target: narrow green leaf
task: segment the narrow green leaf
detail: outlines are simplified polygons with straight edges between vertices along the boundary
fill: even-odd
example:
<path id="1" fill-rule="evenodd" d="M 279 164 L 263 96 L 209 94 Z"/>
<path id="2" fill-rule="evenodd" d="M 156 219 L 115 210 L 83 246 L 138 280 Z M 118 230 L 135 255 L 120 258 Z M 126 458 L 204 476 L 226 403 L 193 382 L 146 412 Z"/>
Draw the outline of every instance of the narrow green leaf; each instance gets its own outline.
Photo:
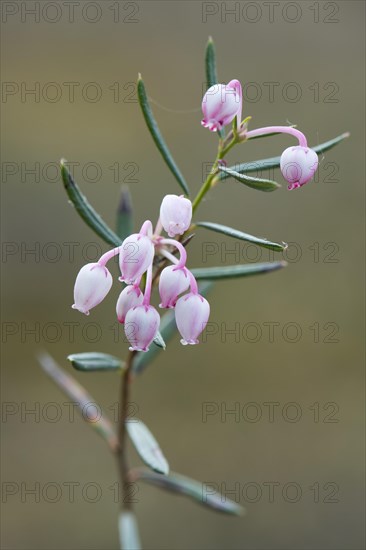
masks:
<path id="1" fill-rule="evenodd" d="M 124 185 L 121 190 L 120 202 L 117 210 L 116 223 L 116 231 L 119 238 L 123 241 L 127 237 L 133 233 L 133 218 L 132 203 L 131 196 L 129 191 L 128 186 Z"/>
<path id="2" fill-rule="evenodd" d="M 149 352 L 139 352 L 134 356 L 132 370 L 134 374 L 140 374 L 153 360 L 158 355 L 162 348 L 157 346 L 150 346 Z M 160 332 L 165 342 L 168 342 L 176 332 L 176 327 L 174 309 L 162 316 L 160 326 Z M 208 282 L 201 284 L 199 290 L 202 295 L 207 295 L 213 284 Z"/>
<path id="3" fill-rule="evenodd" d="M 137 419 L 126 422 L 126 428 L 129 436 L 136 450 L 143 462 L 153 470 L 161 474 L 165 475 L 169 473 L 169 465 L 162 452 L 158 443 L 150 431 L 144 423 Z"/>
<path id="4" fill-rule="evenodd" d="M 209 37 L 206 47 L 205 58 L 206 81 L 207 89 L 214 85 L 218 83 L 215 46 L 212 37 Z M 223 128 L 217 132 L 221 138 L 225 138 L 225 129 Z"/>
<path id="5" fill-rule="evenodd" d="M 280 167 L 280 156 L 277 157 L 273 157 L 256 161 L 248 162 L 235 165 L 229 168 L 229 170 L 233 170 L 240 173 L 246 173 L 255 172 L 258 170 L 263 170 Z M 316 146 L 311 147 L 314 151 L 320 154 L 332 148 L 342 141 L 350 136 L 349 131 L 340 135 L 335 138 Z M 220 180 L 230 177 L 230 174 L 222 171 L 220 175 Z"/>
<path id="6" fill-rule="evenodd" d="M 96 432 L 103 437 L 112 451 L 116 452 L 119 444 L 116 432 L 111 422 L 107 417 L 104 412 L 101 415 L 101 408 L 87 391 L 70 375 L 60 368 L 51 356 L 45 351 L 38 355 L 38 359 L 43 370 L 54 382 L 78 407 L 82 415 L 83 420 L 87 422 Z M 93 406 L 96 412 L 93 415 Z"/>
<path id="7" fill-rule="evenodd" d="M 283 261 L 278 262 L 273 262 L 257 263 L 241 265 L 223 266 L 218 267 L 196 268 L 191 270 L 196 279 L 201 280 L 208 280 L 223 279 L 243 277 L 271 272 L 285 267 L 287 263 Z"/>
<path id="8" fill-rule="evenodd" d="M 235 229 L 220 224 L 209 222 L 194 222 L 196 226 L 202 227 L 225 235 L 249 242 L 250 242 L 262 247 L 277 251 L 284 251 L 287 247 L 286 243 L 281 244 L 269 241 L 266 239 L 259 238 Z"/>
<path id="9" fill-rule="evenodd" d="M 137 521 L 135 515 L 130 510 L 124 510 L 120 513 L 118 522 L 119 530 L 120 550 L 141 550 L 141 544 L 138 530 Z"/>
<path id="10" fill-rule="evenodd" d="M 81 192 L 75 181 L 72 177 L 65 164 L 67 162 L 63 159 L 61 162 L 61 173 L 63 182 L 67 195 L 80 216 L 91 229 L 107 243 L 115 247 L 121 244 L 120 238 L 113 232 L 89 203 L 86 198 Z"/>
<path id="11" fill-rule="evenodd" d="M 113 370 L 117 370 L 125 368 L 125 363 L 120 360 L 115 356 L 103 353 L 93 352 L 84 352 L 86 353 L 71 354 L 67 358 L 72 364 L 75 369 L 81 371 L 92 371 Z"/>
<path id="12" fill-rule="evenodd" d="M 147 96 L 144 84 L 140 74 L 139 77 L 137 87 L 138 97 L 139 103 L 146 123 L 153 139 L 164 160 L 186 195 L 189 196 L 189 188 L 181 172 L 175 162 L 162 136 L 151 109 Z"/>
<path id="13" fill-rule="evenodd" d="M 159 331 L 156 337 L 155 337 L 153 341 L 155 345 L 164 350 L 166 349 L 166 345 L 164 340 L 160 331 Z"/>
<path id="14" fill-rule="evenodd" d="M 219 170 L 232 177 L 241 183 L 245 184 L 249 187 L 262 191 L 267 192 L 273 191 L 281 187 L 277 182 L 268 179 L 264 179 L 247 176 L 247 175 L 234 170 L 223 166 L 219 166 Z"/>
<path id="15" fill-rule="evenodd" d="M 214 85 L 218 83 L 217 75 L 216 62 L 216 56 L 214 43 L 212 37 L 209 37 L 206 47 L 205 58 L 206 77 L 207 89 Z"/>
<path id="16" fill-rule="evenodd" d="M 210 483 L 201 483 L 185 476 L 173 472 L 166 476 L 157 475 L 147 470 L 141 468 L 132 470 L 129 474 L 129 480 L 134 481 L 141 480 L 176 494 L 185 495 L 201 505 L 209 507 L 217 511 L 233 515 L 241 516 L 245 514 L 245 510 L 242 506 L 220 494 L 218 491 L 219 487 L 218 484 Z"/>

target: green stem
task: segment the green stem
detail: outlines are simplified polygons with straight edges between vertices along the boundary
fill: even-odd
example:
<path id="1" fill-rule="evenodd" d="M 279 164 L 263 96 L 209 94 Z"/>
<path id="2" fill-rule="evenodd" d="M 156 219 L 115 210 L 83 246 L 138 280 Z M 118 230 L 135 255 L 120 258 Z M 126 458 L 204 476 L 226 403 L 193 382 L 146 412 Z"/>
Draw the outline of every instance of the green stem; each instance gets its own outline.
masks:
<path id="1" fill-rule="evenodd" d="M 217 156 L 214 163 L 210 173 L 201 187 L 192 203 L 193 214 L 197 208 L 205 195 L 211 187 L 214 179 L 218 172 L 219 161 L 223 159 L 226 155 L 238 141 L 236 134 L 230 143 L 225 147 L 223 141 L 220 139 Z"/>

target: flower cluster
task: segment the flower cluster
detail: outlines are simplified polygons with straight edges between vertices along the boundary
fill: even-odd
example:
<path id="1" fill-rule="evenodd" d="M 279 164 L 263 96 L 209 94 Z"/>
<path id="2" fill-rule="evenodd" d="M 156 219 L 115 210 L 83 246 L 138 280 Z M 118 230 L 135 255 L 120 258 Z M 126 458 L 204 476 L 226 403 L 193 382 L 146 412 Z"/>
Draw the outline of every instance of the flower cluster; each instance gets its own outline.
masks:
<path id="1" fill-rule="evenodd" d="M 262 128 L 247 132 L 246 120 L 240 124 L 242 112 L 242 88 L 239 80 L 233 80 L 226 84 L 217 84 L 210 87 L 204 95 L 202 103 L 203 118 L 200 124 L 212 131 L 220 131 L 223 127 L 228 125 L 236 119 L 237 136 L 240 141 L 273 133 L 286 133 L 291 134 L 298 139 L 300 145 L 288 148 L 281 154 L 280 167 L 283 176 L 288 183 L 288 190 L 299 188 L 311 180 L 318 167 L 318 157 L 315 151 L 309 148 L 305 136 L 293 127 L 275 126 Z"/>
<path id="2" fill-rule="evenodd" d="M 80 271 L 76 279 L 74 290 L 74 308 L 88 315 L 90 310 L 101 302 L 107 295 L 112 285 L 112 277 L 105 264 L 118 254 L 121 274 L 119 280 L 126 284 L 117 301 L 116 309 L 118 321 L 123 324 L 126 336 L 131 345 L 130 350 L 142 351 L 146 352 L 158 333 L 160 322 L 158 311 L 150 304 L 153 278 L 153 265 L 155 254 L 172 262 L 161 271 L 159 280 L 160 308 L 174 308 L 177 327 L 182 337 L 181 341 L 183 345 L 198 343 L 198 338 L 208 322 L 210 307 L 206 299 L 199 294 L 197 283 L 193 275 L 186 267 L 187 254 L 183 244 L 171 237 L 182 236 L 190 227 L 192 215 L 192 203 L 182 196 L 166 195 L 161 204 L 159 220 L 154 231 L 150 220 L 145 221 L 138 233 L 128 236 L 120 246 L 104 254 L 98 262 L 85 265 Z M 164 238 L 161 234 L 163 228 L 170 238 Z M 146 273 L 146 277 L 143 291 L 140 286 Z M 175 257 L 176 250 L 181 257 Z"/>

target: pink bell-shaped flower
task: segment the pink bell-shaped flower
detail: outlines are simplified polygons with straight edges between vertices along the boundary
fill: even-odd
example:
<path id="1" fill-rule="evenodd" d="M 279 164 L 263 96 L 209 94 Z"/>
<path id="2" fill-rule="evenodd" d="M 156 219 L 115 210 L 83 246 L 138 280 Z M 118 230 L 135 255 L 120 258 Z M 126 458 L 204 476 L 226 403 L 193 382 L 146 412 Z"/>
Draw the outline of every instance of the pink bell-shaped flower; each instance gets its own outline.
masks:
<path id="1" fill-rule="evenodd" d="M 132 234 L 124 240 L 120 248 L 119 263 L 122 276 L 121 275 L 120 280 L 128 284 L 132 284 L 146 271 L 153 261 L 154 253 L 154 246 L 151 241 L 147 236 L 139 234 Z"/>
<path id="2" fill-rule="evenodd" d="M 210 310 L 209 304 L 205 298 L 198 294 L 192 292 L 181 297 L 177 302 L 175 308 L 175 317 L 177 326 L 179 331 L 182 336 L 181 343 L 184 345 L 190 344 L 191 345 L 198 344 L 198 337 L 205 328 L 209 318 Z"/>
<path id="3" fill-rule="evenodd" d="M 156 309 L 150 305 L 140 305 L 129 310 L 126 315 L 124 327 L 126 336 L 131 345 L 129 349 L 132 351 L 148 351 L 149 346 L 157 335 L 160 323 L 160 317 Z"/>
<path id="4" fill-rule="evenodd" d="M 124 288 L 121 293 L 117 301 L 116 308 L 117 317 L 119 322 L 123 324 L 127 313 L 131 308 L 141 305 L 144 297 L 142 292 L 139 287 L 133 285 L 129 285 Z"/>
<path id="5" fill-rule="evenodd" d="M 112 285 L 112 276 L 107 268 L 97 263 L 88 263 L 79 272 L 76 279 L 74 289 L 74 303 L 71 307 L 89 316 L 89 310 L 99 304 L 107 295 Z"/>
<path id="6" fill-rule="evenodd" d="M 180 196 L 170 194 L 165 196 L 161 204 L 160 211 L 160 220 L 163 227 L 170 237 L 174 237 L 176 235 L 181 235 L 190 227 L 192 216 L 192 204 L 190 200 Z"/>
<path id="7" fill-rule="evenodd" d="M 311 180 L 318 167 L 318 156 L 316 152 L 308 147 L 298 146 L 288 147 L 282 154 L 280 161 L 280 168 L 284 178 L 289 182 L 288 189 L 291 190 L 299 187 L 305 184 L 310 180 Z"/>
<path id="8" fill-rule="evenodd" d="M 211 131 L 216 131 L 229 124 L 234 120 L 237 115 L 239 126 L 241 121 L 242 101 L 242 88 L 240 82 L 236 79 L 231 81 L 227 84 L 216 84 L 210 87 L 206 92 L 203 98 L 202 105 L 203 118 L 201 122 L 203 126 Z"/>
<path id="9" fill-rule="evenodd" d="M 190 284 L 190 280 L 187 269 L 184 267 L 179 267 L 172 265 L 163 269 L 160 276 L 159 285 L 159 292 L 161 299 L 160 308 L 174 308 L 179 295 L 186 291 Z"/>

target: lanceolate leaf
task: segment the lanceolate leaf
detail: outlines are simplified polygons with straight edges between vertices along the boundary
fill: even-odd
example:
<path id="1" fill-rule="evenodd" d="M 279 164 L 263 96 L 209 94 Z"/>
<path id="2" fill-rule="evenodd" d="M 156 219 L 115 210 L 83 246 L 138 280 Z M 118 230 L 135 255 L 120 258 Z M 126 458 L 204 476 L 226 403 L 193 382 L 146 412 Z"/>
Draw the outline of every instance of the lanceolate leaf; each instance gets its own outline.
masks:
<path id="1" fill-rule="evenodd" d="M 207 89 L 214 85 L 218 83 L 217 75 L 216 60 L 216 56 L 214 43 L 212 37 L 209 37 L 206 48 L 205 57 L 206 79 Z"/>
<path id="2" fill-rule="evenodd" d="M 126 428 L 130 438 L 133 443 L 135 448 L 143 462 L 156 472 L 166 475 L 169 471 L 169 466 L 156 440 L 144 423 L 137 419 L 126 422 Z"/>
<path id="3" fill-rule="evenodd" d="M 179 474 L 173 473 L 166 476 L 161 476 L 144 469 L 133 469 L 129 474 L 130 481 L 136 481 L 141 480 L 159 487 L 174 493 L 187 496 L 199 504 L 212 508 L 217 511 L 229 514 L 240 516 L 245 514 L 245 509 L 241 506 L 218 492 L 218 484 L 210 483 L 201 483 Z"/>
<path id="4" fill-rule="evenodd" d="M 113 425 L 92 397 L 73 377 L 60 368 L 51 356 L 48 353 L 44 352 L 37 356 L 41 366 L 44 371 L 67 396 L 71 399 L 72 403 L 77 405 L 82 415 L 83 420 L 85 421 L 103 437 L 113 452 L 117 451 L 118 445 L 118 439 Z"/>
<path id="5" fill-rule="evenodd" d="M 223 266 L 218 267 L 196 268 L 191 270 L 196 279 L 201 280 L 208 280 L 225 279 L 243 277 L 267 273 L 283 268 L 287 265 L 283 260 L 279 262 L 273 262 L 257 263 L 241 265 Z"/>
<path id="6" fill-rule="evenodd" d="M 132 370 L 134 374 L 140 374 L 153 360 L 162 348 L 157 346 L 150 346 L 150 347 L 148 352 L 140 352 L 135 355 L 133 362 Z M 160 332 L 165 342 L 168 342 L 176 332 L 176 327 L 174 311 L 173 309 L 162 316 L 160 326 Z M 200 293 L 205 296 L 213 286 L 209 281 L 201 284 L 199 289 Z"/>
<path id="7" fill-rule="evenodd" d="M 148 100 L 144 84 L 140 75 L 139 75 L 137 87 L 138 97 L 139 103 L 143 113 L 144 118 L 153 139 L 167 165 L 186 195 L 189 196 L 189 188 L 181 172 L 175 162 L 164 140 L 154 117 L 150 106 Z"/>
<path id="8" fill-rule="evenodd" d="M 229 168 L 229 170 L 233 170 L 237 172 L 246 174 L 252 172 L 274 168 L 280 167 L 280 156 L 255 161 L 238 164 Z M 349 131 L 340 135 L 333 139 L 323 143 L 319 145 L 313 146 L 312 149 L 319 154 L 320 154 L 332 148 L 342 141 L 350 136 Z M 220 179 L 225 179 L 231 176 L 229 172 L 222 171 L 220 175 Z"/>
<path id="9" fill-rule="evenodd" d="M 120 514 L 118 523 L 119 525 L 119 530 L 120 550 L 140 550 L 141 546 L 138 529 L 136 518 L 132 512 L 128 510 L 123 510 Z"/>
<path id="10" fill-rule="evenodd" d="M 123 186 L 121 190 L 120 202 L 118 206 L 116 220 L 116 231 L 119 237 L 122 241 L 127 237 L 133 233 L 133 220 L 132 203 L 131 196 L 129 190 L 127 186 Z"/>
<path id="11" fill-rule="evenodd" d="M 256 245 L 273 250 L 278 251 L 284 251 L 288 246 L 284 243 L 281 244 L 269 241 L 266 239 L 259 238 L 245 233 L 229 227 L 223 225 L 210 222 L 195 222 L 195 225 L 201 227 L 235 238 L 256 244 Z"/>
<path id="12" fill-rule="evenodd" d="M 246 175 L 227 167 L 220 166 L 219 170 L 227 175 L 232 177 L 241 183 L 245 184 L 249 187 L 262 191 L 267 192 L 273 191 L 281 187 L 278 183 L 272 180 L 252 177 Z"/>
<path id="13" fill-rule="evenodd" d="M 85 196 L 81 192 L 75 181 L 72 177 L 65 164 L 66 161 L 61 160 L 61 173 L 64 186 L 68 196 L 73 205 L 80 216 L 91 229 L 107 243 L 115 247 L 121 245 L 121 240 L 108 226 L 88 202 Z"/>
<path id="14" fill-rule="evenodd" d="M 95 352 L 84 352 L 86 353 L 72 354 L 67 357 L 67 358 L 72 364 L 75 369 L 81 371 L 93 371 L 116 370 L 124 369 L 125 363 L 120 360 L 116 357 L 108 354 Z"/>
<path id="15" fill-rule="evenodd" d="M 216 64 L 216 57 L 215 46 L 212 37 L 209 37 L 206 48 L 205 57 L 205 61 L 206 79 L 207 89 L 214 85 L 218 83 L 217 71 Z M 225 130 L 223 127 L 218 133 L 222 139 L 225 135 Z"/>

